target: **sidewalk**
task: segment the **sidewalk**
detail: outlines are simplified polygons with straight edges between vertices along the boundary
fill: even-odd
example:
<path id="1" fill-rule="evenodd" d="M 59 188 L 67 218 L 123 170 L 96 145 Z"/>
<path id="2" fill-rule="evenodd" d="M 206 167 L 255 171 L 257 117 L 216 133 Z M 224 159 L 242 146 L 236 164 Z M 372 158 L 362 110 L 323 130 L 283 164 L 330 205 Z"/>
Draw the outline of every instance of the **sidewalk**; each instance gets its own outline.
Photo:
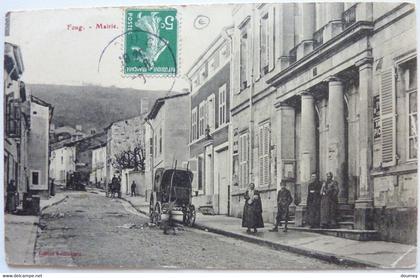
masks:
<path id="1" fill-rule="evenodd" d="M 233 217 L 218 215 L 212 216 L 204 215 L 197 213 L 195 224 L 196 228 L 255 243 L 264 245 L 277 250 L 284 250 L 332 262 L 337 264 L 350 265 L 356 267 L 385 268 L 414 268 L 416 264 L 417 247 L 403 244 L 381 241 L 358 241 L 304 231 L 290 230 L 286 233 L 281 231 L 274 233 L 267 231 L 272 228 L 272 224 L 266 223 L 266 228 L 260 229 L 257 234 L 247 234 L 241 226 L 241 219 Z M 144 197 L 130 197 L 124 194 L 123 198 L 131 204 L 138 211 L 148 215 L 149 207 L 145 201 Z"/>
<path id="2" fill-rule="evenodd" d="M 39 216 L 30 216 L 22 215 L 4 214 L 5 228 L 5 242 L 6 260 L 8 264 L 15 265 L 34 265 L 34 251 L 36 240 L 39 220 Z M 40 200 L 40 207 L 41 211 L 55 204 L 59 203 L 67 198 L 66 192 L 58 193 L 47 200 Z"/>

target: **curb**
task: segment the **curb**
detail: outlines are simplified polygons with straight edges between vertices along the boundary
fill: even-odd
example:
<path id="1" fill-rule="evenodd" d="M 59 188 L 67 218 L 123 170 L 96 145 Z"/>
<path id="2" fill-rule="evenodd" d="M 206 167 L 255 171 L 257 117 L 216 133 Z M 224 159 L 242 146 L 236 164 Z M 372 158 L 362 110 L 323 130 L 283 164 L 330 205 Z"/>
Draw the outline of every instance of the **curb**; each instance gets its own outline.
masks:
<path id="1" fill-rule="evenodd" d="M 322 260 L 331 263 L 344 266 L 348 266 L 360 268 L 383 268 L 383 266 L 374 263 L 370 263 L 355 259 L 342 256 L 337 256 L 336 254 L 318 251 L 313 250 L 300 247 L 297 247 L 262 239 L 224 230 L 210 227 L 201 224 L 195 223 L 192 228 L 194 228 L 221 235 L 256 244 L 263 245 L 270 248 L 278 251 L 282 250 L 297 254 Z M 124 198 L 120 198 L 127 202 L 136 210 L 145 215 L 149 214 L 142 210 L 137 207 L 130 201 Z M 173 220 L 178 223 L 183 222 L 178 220 Z"/>
<path id="2" fill-rule="evenodd" d="M 360 268 L 382 268 L 383 266 L 377 264 L 365 262 L 363 261 L 343 256 L 337 256 L 336 254 L 332 253 L 323 252 L 289 245 L 275 242 L 259 238 L 249 236 L 238 233 L 232 232 L 210 227 L 196 223 L 194 227 L 198 229 L 238 239 L 252 243 L 266 246 L 270 248 L 278 251 L 282 250 L 297 254 L 322 260 L 327 262 L 332 263 L 339 265 L 355 267 Z"/>
<path id="3" fill-rule="evenodd" d="M 140 213 L 146 215 L 144 216 L 149 216 L 149 213 L 146 212 L 142 210 L 136 206 L 129 200 L 123 197 L 121 197 L 121 199 L 129 203 L 134 209 Z"/>

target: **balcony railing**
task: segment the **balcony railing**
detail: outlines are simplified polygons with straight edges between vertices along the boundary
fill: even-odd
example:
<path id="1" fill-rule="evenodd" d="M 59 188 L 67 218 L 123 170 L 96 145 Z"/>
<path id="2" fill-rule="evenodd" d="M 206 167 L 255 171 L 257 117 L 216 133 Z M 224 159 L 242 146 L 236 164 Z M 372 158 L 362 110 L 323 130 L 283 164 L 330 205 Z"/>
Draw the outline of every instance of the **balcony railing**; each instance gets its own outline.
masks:
<path id="1" fill-rule="evenodd" d="M 295 47 L 291 50 L 290 49 L 289 56 L 289 65 L 290 65 L 296 62 L 297 60 L 297 46 Z"/>
<path id="2" fill-rule="evenodd" d="M 345 11 L 343 12 L 342 17 L 343 29 L 345 29 L 350 26 L 354 23 L 356 22 L 356 10 L 357 4 L 355 4 Z"/>
<path id="3" fill-rule="evenodd" d="M 314 49 L 318 47 L 323 44 L 323 39 L 324 27 L 321 28 L 313 34 L 314 44 Z"/>

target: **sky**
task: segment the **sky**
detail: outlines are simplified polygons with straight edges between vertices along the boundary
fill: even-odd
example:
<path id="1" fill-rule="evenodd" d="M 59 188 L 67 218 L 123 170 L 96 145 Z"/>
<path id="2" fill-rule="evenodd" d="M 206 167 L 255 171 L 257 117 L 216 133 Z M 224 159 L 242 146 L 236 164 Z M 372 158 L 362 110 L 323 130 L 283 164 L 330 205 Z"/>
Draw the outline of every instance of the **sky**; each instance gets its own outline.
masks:
<path id="1" fill-rule="evenodd" d="M 184 75 L 194 62 L 220 33 L 223 28 L 232 24 L 232 13 L 233 5 L 187 5 L 185 6 L 177 6 L 180 21 L 179 32 L 179 69 L 180 77 L 175 79 L 166 77 L 162 78 L 153 77 L 139 78 L 130 78 L 122 74 L 121 58 L 123 51 L 123 39 L 118 39 L 107 47 L 99 65 L 99 58 L 101 53 L 110 41 L 124 32 L 124 8 L 81 8 L 12 12 L 10 22 L 10 36 L 5 39 L 20 46 L 22 53 L 25 69 L 22 79 L 28 84 L 54 84 L 77 85 L 91 84 L 103 86 L 111 86 L 152 90 L 166 90 L 171 89 L 179 91 L 190 86 Z M 202 14 L 210 18 L 207 27 L 201 29 L 194 28 L 194 21 Z M 96 29 L 95 27 L 98 23 L 116 25 L 116 29 Z M 85 30 L 79 31 L 78 26 L 83 26 Z"/>

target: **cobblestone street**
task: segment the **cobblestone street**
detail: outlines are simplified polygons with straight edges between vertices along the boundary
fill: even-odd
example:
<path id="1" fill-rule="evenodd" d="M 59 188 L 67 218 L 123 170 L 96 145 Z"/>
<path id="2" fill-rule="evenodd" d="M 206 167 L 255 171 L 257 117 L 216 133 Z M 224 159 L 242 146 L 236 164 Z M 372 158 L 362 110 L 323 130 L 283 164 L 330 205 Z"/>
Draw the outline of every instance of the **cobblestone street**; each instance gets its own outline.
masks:
<path id="1" fill-rule="evenodd" d="M 319 260 L 305 257 L 286 252 L 277 251 L 250 243 L 194 229 L 179 227 L 176 235 L 164 235 L 162 231 L 155 227 L 149 227 L 147 218 L 133 209 L 128 203 L 122 200 L 106 198 L 102 193 L 77 192 L 69 194 L 69 198 L 59 204 L 45 209 L 40 221 L 41 230 L 37 240 L 35 252 L 35 264 L 56 266 L 61 265 L 88 267 L 127 268 L 184 268 L 195 269 L 199 268 L 230 269 L 335 269 L 340 267 Z"/>

